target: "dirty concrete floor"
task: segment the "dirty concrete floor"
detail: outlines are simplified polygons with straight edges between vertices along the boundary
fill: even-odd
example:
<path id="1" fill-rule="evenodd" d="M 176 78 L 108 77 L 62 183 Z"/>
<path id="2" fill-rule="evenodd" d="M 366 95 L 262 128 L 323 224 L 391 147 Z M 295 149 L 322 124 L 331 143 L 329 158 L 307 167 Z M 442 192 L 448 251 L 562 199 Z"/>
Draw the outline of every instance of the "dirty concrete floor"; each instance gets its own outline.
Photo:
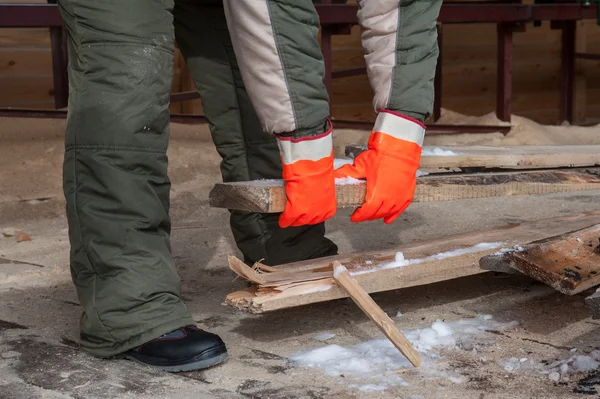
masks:
<path id="1" fill-rule="evenodd" d="M 567 398 L 592 397 L 573 392 L 577 376 L 566 382 L 554 383 L 546 376 L 507 372 L 499 363 L 506 357 L 527 357 L 541 362 L 569 358 L 572 347 L 585 354 L 598 346 L 599 321 L 590 319 L 583 301 L 585 294 L 567 297 L 529 279 L 490 273 L 433 285 L 377 294 L 372 297 L 390 314 L 404 313 L 397 323 L 402 330 L 429 326 L 437 319 L 450 321 L 490 313 L 499 321 L 519 321 L 518 329 L 501 334 L 482 333 L 476 351 L 455 349 L 445 351 L 448 371 L 461 378 L 462 383 L 426 378 L 418 372 L 403 373 L 407 386 L 390 387 L 385 392 L 359 392 L 349 381 L 324 375 L 321 371 L 295 367 L 286 360 L 296 352 L 324 345 L 311 337 L 324 331 L 336 334 L 328 343 L 347 345 L 381 337 L 380 333 L 350 300 L 342 300 L 252 317 L 221 304 L 227 293 L 245 287 L 244 282 L 234 278 L 224 262 L 228 254 L 237 254 L 228 226 L 227 211 L 207 207 L 208 190 L 218 179 L 217 158 L 203 127 L 175 126 L 170 152 L 173 187 L 173 251 L 182 280 L 183 296 L 199 326 L 220 334 L 229 346 L 230 359 L 226 364 L 205 371 L 174 374 L 161 373 L 127 361 L 95 359 L 78 350 L 78 322 L 81 311 L 68 269 L 68 242 L 60 180 L 63 121 L 0 120 L 0 230 L 11 229 L 28 232 L 32 241 L 17 243 L 14 237 L 0 238 L 0 398 L 277 398 L 459 398 L 470 399 L 513 398 Z M 441 237 L 448 234 L 583 211 L 597 209 L 599 192 L 432 203 L 412 205 L 398 222 L 389 227 L 377 222 L 358 225 L 349 224 L 349 211 L 341 211 L 328 225 L 329 236 L 337 242 L 342 252 L 387 248 L 406 242 Z"/>

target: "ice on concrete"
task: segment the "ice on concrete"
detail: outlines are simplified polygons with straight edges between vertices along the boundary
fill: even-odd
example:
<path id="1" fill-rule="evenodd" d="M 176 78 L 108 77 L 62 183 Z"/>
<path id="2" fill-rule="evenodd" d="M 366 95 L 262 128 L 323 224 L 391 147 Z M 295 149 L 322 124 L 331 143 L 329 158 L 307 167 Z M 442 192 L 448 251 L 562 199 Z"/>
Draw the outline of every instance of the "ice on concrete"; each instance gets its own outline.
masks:
<path id="1" fill-rule="evenodd" d="M 319 341 L 323 341 L 323 342 L 331 339 L 335 337 L 337 335 L 332 333 L 326 332 L 322 332 L 324 333 L 320 333 L 312 337 L 313 340 Z"/>
<path id="2" fill-rule="evenodd" d="M 586 355 L 578 355 L 562 360 L 557 360 L 551 363 L 537 361 L 533 359 L 520 359 L 513 357 L 503 360 L 499 363 L 505 370 L 513 373 L 533 375 L 547 375 L 549 379 L 555 382 L 569 380 L 569 375 L 579 373 L 585 373 L 596 370 L 600 367 L 600 351 L 596 350 Z"/>
<path id="3" fill-rule="evenodd" d="M 506 245 L 502 242 L 495 242 L 487 243 L 483 242 L 475 245 L 471 247 L 454 250 L 431 255 L 425 258 L 405 259 L 404 254 L 401 252 L 396 253 L 394 262 L 385 263 L 373 268 L 367 268 L 360 270 L 353 270 L 350 274 L 355 275 L 386 269 L 404 267 L 409 265 L 421 263 L 434 260 L 438 260 L 486 250 L 497 248 Z"/>
<path id="4" fill-rule="evenodd" d="M 460 154 L 454 152 L 450 150 L 445 150 L 440 148 L 434 147 L 424 147 L 422 150 L 422 156 L 456 156 Z"/>
<path id="5" fill-rule="evenodd" d="M 346 347 L 334 344 L 294 354 L 290 359 L 291 364 L 300 367 L 306 367 L 318 369 L 327 375 L 334 377 L 344 377 L 344 381 L 357 387 L 373 385 L 386 388 L 390 386 L 406 385 L 405 381 L 395 371 L 408 368 L 414 369 L 410 363 L 388 339 L 376 339 Z M 517 326 L 517 322 L 504 323 L 488 318 L 476 317 L 471 319 L 463 319 L 451 322 L 437 320 L 430 327 L 403 331 L 403 333 L 421 355 L 423 360 L 421 368 L 414 370 L 425 378 L 432 379 L 443 378 L 455 383 L 462 383 L 461 378 L 449 374 L 441 365 L 441 357 L 436 348 L 458 348 L 457 343 L 465 341 L 476 342 L 475 337 L 485 331 L 502 331 Z"/>

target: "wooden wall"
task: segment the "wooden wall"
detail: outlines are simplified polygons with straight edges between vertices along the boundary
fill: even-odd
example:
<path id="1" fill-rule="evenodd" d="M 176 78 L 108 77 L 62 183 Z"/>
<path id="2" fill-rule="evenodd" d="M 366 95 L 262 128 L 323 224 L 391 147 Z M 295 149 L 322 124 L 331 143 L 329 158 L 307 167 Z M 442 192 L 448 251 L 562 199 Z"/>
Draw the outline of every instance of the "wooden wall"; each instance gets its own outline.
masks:
<path id="1" fill-rule="evenodd" d="M 444 27 L 444 44 L 443 107 L 466 114 L 479 115 L 495 110 L 496 61 L 496 27 L 492 24 L 474 24 L 470 25 L 448 25 Z M 543 123 L 556 123 L 558 118 L 560 69 L 560 31 L 551 30 L 547 22 L 537 29 L 529 25 L 526 33 L 515 33 L 515 45 L 513 79 L 513 113 L 527 117 Z M 53 108 L 53 87 L 48 29 L 0 29 L 0 107 Z M 372 93 L 365 75 L 334 80 L 332 104 L 334 117 L 338 119 L 369 120 L 373 118 L 371 103 Z M 600 119 L 600 61 L 587 61 L 577 61 L 576 119 L 581 122 Z M 364 66 L 363 52 L 360 45 L 359 28 L 354 27 L 351 35 L 333 37 L 334 69 L 343 69 Z M 590 52 L 600 53 L 600 27 L 596 26 L 594 20 L 579 24 L 578 45 L 580 49 Z M 181 56 L 177 53 L 175 59 L 175 70 L 173 82 L 173 92 L 193 90 L 192 80 Z M 202 113 L 200 100 L 172 104 L 171 111 L 177 113 Z M 32 2 L 19 0 L 10 1 Z"/>

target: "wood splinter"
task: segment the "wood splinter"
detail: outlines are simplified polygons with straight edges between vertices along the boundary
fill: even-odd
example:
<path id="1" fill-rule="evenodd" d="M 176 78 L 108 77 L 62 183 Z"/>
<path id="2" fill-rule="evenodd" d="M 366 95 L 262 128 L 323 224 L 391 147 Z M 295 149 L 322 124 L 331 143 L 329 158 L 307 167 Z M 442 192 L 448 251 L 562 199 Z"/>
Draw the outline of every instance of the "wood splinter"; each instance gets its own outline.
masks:
<path id="1" fill-rule="evenodd" d="M 408 340 L 397 328 L 391 319 L 373 300 L 368 294 L 352 277 L 346 268 L 339 262 L 335 261 L 333 264 L 334 268 L 334 278 L 336 282 L 346 290 L 351 298 L 359 307 L 377 326 L 402 354 L 416 367 L 420 367 L 422 361 L 421 357 Z"/>

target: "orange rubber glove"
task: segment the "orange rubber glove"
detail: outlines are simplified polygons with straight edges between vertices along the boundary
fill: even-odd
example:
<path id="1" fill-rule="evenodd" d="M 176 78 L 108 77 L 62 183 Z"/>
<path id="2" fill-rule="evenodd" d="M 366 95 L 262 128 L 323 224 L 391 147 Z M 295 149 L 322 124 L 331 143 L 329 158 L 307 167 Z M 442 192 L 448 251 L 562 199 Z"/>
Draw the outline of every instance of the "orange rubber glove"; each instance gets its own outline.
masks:
<path id="1" fill-rule="evenodd" d="M 368 149 L 356 157 L 352 165 L 345 165 L 334 171 L 335 178 L 352 177 L 358 179 L 366 179 L 367 188 L 365 202 L 351 215 L 351 221 L 355 223 L 383 218 L 385 224 L 390 224 L 411 204 L 416 186 L 416 173 L 419 167 L 425 128 L 423 124 L 409 117 L 390 111 L 381 111 L 378 116 L 369 140 Z"/>
<path id="2" fill-rule="evenodd" d="M 287 198 L 284 212 L 280 215 L 279 222 L 280 227 L 311 225 L 321 223 L 335 215 L 337 206 L 335 190 L 335 181 L 333 176 L 334 166 L 334 160 L 332 138 L 332 129 L 320 135 L 297 139 L 277 136 L 283 167 L 283 177 Z"/>

